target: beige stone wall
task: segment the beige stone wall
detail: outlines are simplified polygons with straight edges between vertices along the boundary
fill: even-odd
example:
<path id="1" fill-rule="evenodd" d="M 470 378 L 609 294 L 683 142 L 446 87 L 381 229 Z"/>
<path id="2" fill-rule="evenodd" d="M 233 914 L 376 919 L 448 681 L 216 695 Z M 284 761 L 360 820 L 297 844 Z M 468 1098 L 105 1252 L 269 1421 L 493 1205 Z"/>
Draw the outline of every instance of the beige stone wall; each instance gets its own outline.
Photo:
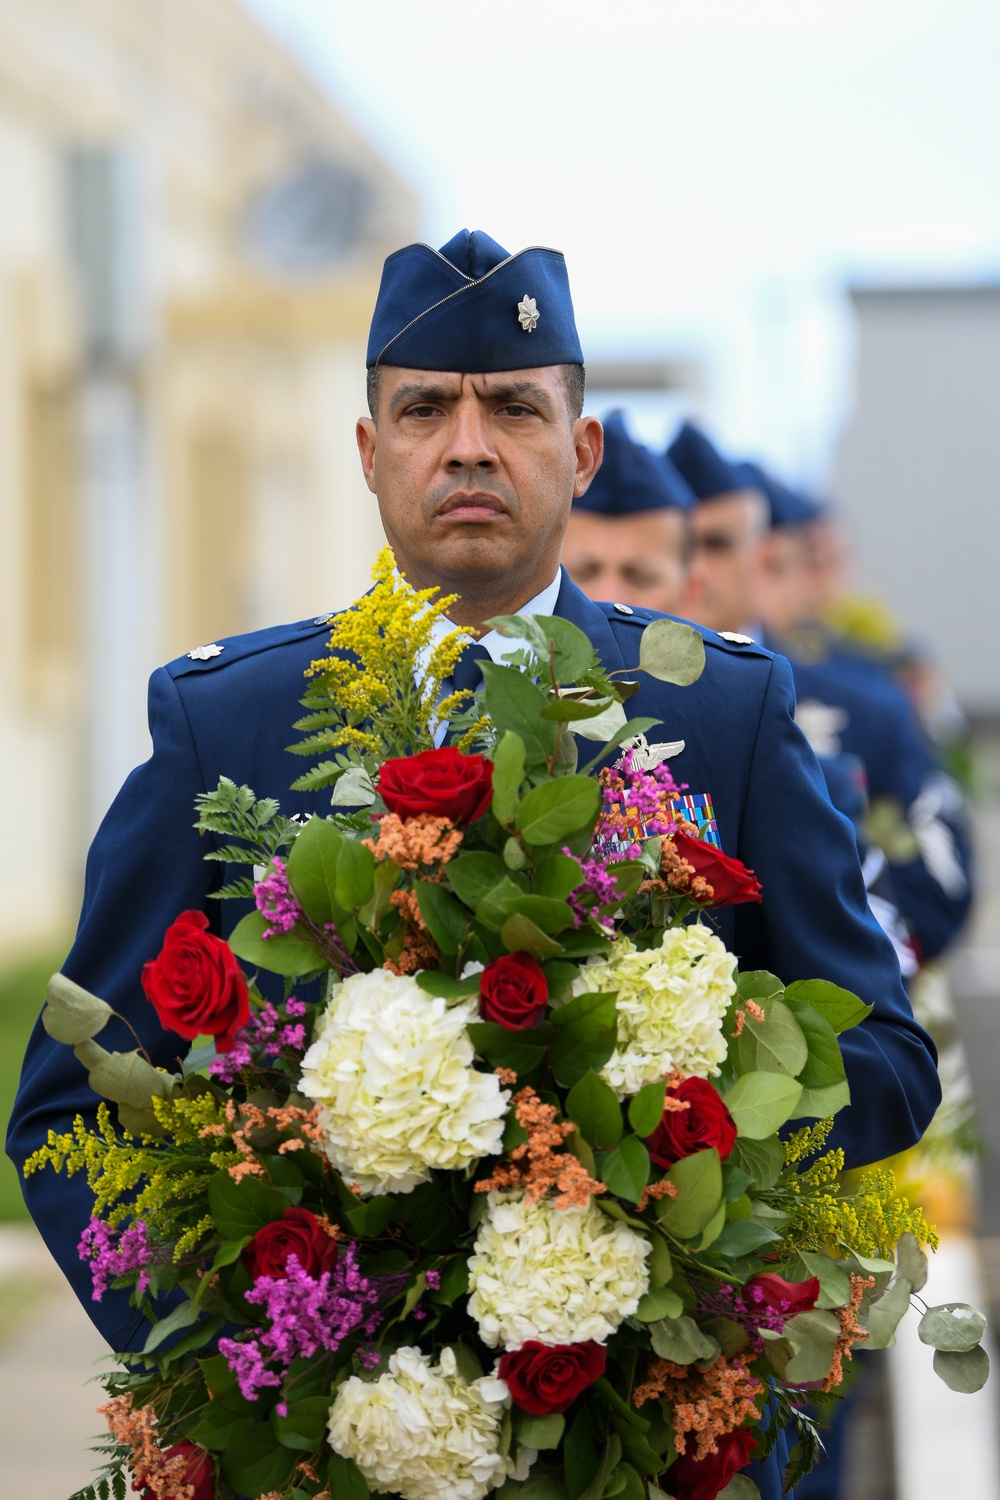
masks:
<path id="1" fill-rule="evenodd" d="M 358 467 L 352 428 L 364 405 L 364 344 L 381 262 L 388 251 L 416 236 L 414 197 L 332 102 L 233 0 L 0 0 L 0 640 L 0 774 L 4 811 L 27 820 L 15 854 L 0 861 L 0 956 L 73 919 L 94 809 L 145 751 L 144 677 L 160 662 L 217 636 L 330 610 L 362 589 L 382 532 Z M 141 444 L 135 528 L 115 566 L 131 572 L 132 612 L 112 630 L 105 658 L 94 652 L 93 528 L 82 485 L 82 438 L 89 378 L 67 223 L 67 152 L 79 147 L 121 150 L 134 168 L 138 192 L 130 233 L 141 269 L 129 315 L 138 332 L 135 349 L 112 374 L 136 412 Z M 363 207 L 354 243 L 331 263 L 299 272 L 265 259 L 245 228 L 257 200 L 315 161 L 341 163 L 361 184 Z M 115 700 L 121 721 L 102 742 L 94 716 Z"/>

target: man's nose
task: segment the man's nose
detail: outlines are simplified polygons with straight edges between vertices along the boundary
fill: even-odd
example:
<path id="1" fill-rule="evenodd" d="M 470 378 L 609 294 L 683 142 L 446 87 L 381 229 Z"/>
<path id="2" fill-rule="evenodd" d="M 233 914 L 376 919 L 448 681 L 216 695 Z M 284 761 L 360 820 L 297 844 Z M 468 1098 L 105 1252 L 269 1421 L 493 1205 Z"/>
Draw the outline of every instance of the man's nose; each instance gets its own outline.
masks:
<path id="1" fill-rule="evenodd" d="M 487 419 L 478 402 L 463 400 L 456 405 L 449 424 L 447 445 L 444 461 L 447 468 L 453 472 L 461 470 L 477 470 L 494 471 L 499 467 L 499 462 L 490 434 Z"/>

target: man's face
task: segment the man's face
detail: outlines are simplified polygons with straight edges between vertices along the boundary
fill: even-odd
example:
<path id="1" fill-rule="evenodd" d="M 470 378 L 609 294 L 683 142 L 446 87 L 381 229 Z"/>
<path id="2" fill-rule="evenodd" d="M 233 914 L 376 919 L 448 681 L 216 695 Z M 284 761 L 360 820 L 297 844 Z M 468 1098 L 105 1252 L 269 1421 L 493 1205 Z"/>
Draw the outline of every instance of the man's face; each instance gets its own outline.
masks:
<path id="1" fill-rule="evenodd" d="M 756 611 L 762 543 L 765 533 L 768 506 L 764 497 L 752 490 L 739 490 L 700 504 L 693 511 L 692 526 L 693 551 L 691 573 L 691 595 L 700 594 L 695 605 L 686 598 L 683 612 L 712 629 L 738 631 L 754 620 Z"/>
<path id="2" fill-rule="evenodd" d="M 571 513 L 562 550 L 562 560 L 573 581 L 593 600 L 614 601 L 676 614 L 687 582 L 687 516 L 682 510 L 669 508 L 619 517 L 604 517 L 576 509 Z"/>
<path id="3" fill-rule="evenodd" d="M 781 526 L 772 531 L 762 545 L 762 561 L 758 589 L 758 604 L 756 615 L 770 630 L 780 635 L 800 626 L 814 616 L 811 582 L 807 564 L 807 541 L 803 529 Z"/>
<path id="4" fill-rule="evenodd" d="M 489 374 L 440 373 L 386 366 L 381 373 L 377 420 L 360 419 L 356 431 L 366 481 L 378 499 L 383 526 L 402 572 L 416 588 L 436 584 L 463 597 L 510 596 L 504 608 L 511 611 L 550 584 L 557 570 L 560 546 L 573 497 L 583 494 L 600 462 L 604 435 L 596 419 L 572 419 L 558 366 Z"/>

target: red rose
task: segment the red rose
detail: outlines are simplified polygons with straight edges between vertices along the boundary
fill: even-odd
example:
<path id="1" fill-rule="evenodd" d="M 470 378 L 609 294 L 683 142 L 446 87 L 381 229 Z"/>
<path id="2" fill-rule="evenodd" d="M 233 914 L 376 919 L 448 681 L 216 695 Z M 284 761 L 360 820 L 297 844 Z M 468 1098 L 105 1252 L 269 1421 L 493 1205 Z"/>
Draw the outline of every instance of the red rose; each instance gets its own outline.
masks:
<path id="1" fill-rule="evenodd" d="M 682 1110 L 665 1109 L 660 1124 L 646 1142 L 651 1158 L 659 1165 L 668 1169 L 677 1161 L 712 1147 L 717 1148 L 720 1158 L 725 1159 L 731 1152 L 737 1136 L 736 1124 L 722 1098 L 708 1081 L 697 1077 L 691 1077 L 666 1091 L 668 1099 L 678 1099 L 689 1106 Z"/>
<path id="2" fill-rule="evenodd" d="M 545 1013 L 548 996 L 548 985 L 544 973 L 536 960 L 525 951 L 500 956 L 487 964 L 480 976 L 480 1014 L 483 1020 L 497 1023 L 509 1030 L 527 1029 L 536 1025 Z"/>
<path id="3" fill-rule="evenodd" d="M 739 1429 L 717 1438 L 717 1451 L 697 1461 L 689 1451 L 680 1456 L 670 1470 L 671 1492 L 678 1500 L 714 1500 L 738 1471 L 746 1467 L 758 1442 L 747 1429 Z"/>
<path id="4" fill-rule="evenodd" d="M 580 1394 L 604 1373 L 607 1357 L 605 1348 L 594 1342 L 554 1346 L 547 1346 L 531 1339 L 518 1350 L 501 1355 L 498 1371 L 500 1378 L 506 1381 L 513 1403 L 533 1416 L 565 1411 Z"/>
<path id="5" fill-rule="evenodd" d="M 670 836 L 678 854 L 693 867 L 695 874 L 707 880 L 713 889 L 712 906 L 719 906 L 762 901 L 761 887 L 753 873 L 740 861 L 727 855 L 705 840 L 694 838 L 679 831 Z"/>
<path id="6" fill-rule="evenodd" d="M 464 754 L 454 747 L 445 746 L 407 757 L 390 759 L 384 762 L 378 776 L 378 788 L 388 809 L 404 820 L 423 814 L 445 817 L 458 826 L 469 825 L 487 813 L 492 795 L 493 762 L 480 755 Z"/>
<path id="7" fill-rule="evenodd" d="M 201 1034 L 214 1035 L 218 1053 L 232 1051 L 235 1033 L 250 1020 L 247 984 L 229 944 L 208 932 L 208 918 L 201 912 L 185 911 L 168 927 L 160 955 L 144 965 L 141 978 L 147 999 L 153 1004 L 163 1027 L 190 1041 Z"/>
<path id="8" fill-rule="evenodd" d="M 210 1454 L 187 1439 L 182 1439 L 166 1450 L 164 1455 L 167 1459 L 182 1457 L 186 1458 L 186 1469 L 178 1478 L 178 1488 L 185 1483 L 191 1487 L 191 1500 L 215 1500 L 216 1486 L 214 1467 Z M 153 1491 L 145 1486 L 139 1487 L 134 1481 L 131 1488 L 142 1496 L 142 1500 L 154 1500 Z M 162 1494 L 162 1500 L 174 1500 L 171 1493 Z"/>
<path id="9" fill-rule="evenodd" d="M 302 1269 L 311 1276 L 318 1277 L 325 1271 L 333 1270 L 337 1259 L 337 1244 L 311 1212 L 301 1207 L 291 1207 L 284 1211 L 283 1217 L 264 1226 L 258 1230 L 244 1250 L 242 1260 L 255 1281 L 260 1276 L 286 1278 L 286 1263 L 289 1255 L 294 1253 Z"/>
<path id="10" fill-rule="evenodd" d="M 748 1306 L 765 1307 L 789 1317 L 813 1309 L 820 1292 L 820 1280 L 815 1276 L 800 1282 L 789 1282 L 774 1273 L 766 1272 L 755 1276 L 747 1283 L 742 1296 Z"/>

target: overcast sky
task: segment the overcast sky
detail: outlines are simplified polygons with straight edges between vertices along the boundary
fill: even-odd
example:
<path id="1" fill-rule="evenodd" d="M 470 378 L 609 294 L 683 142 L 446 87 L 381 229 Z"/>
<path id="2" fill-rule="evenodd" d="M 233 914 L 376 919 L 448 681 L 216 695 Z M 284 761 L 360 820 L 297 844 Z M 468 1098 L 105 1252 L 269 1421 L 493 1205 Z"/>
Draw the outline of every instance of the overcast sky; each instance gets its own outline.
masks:
<path id="1" fill-rule="evenodd" d="M 850 399 L 850 330 L 839 294 L 845 280 L 995 279 L 1000 273 L 1000 3 L 996 0 L 725 0 L 518 0 L 478 7 L 450 0 L 245 0 L 307 63 L 414 187 L 423 206 L 422 234 L 439 244 L 461 226 L 484 228 L 510 249 L 541 242 L 566 251 L 585 351 L 588 355 L 693 354 L 705 362 L 709 383 L 702 410 L 727 440 L 770 454 L 789 469 L 820 474 Z"/>

